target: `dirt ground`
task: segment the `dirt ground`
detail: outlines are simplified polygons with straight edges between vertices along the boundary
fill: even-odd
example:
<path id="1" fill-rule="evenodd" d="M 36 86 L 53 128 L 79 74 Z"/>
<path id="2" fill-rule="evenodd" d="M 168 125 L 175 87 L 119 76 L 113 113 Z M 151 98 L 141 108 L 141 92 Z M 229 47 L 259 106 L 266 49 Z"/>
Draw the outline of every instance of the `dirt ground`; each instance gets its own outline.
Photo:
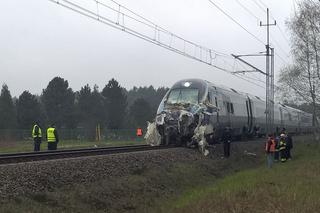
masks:
<path id="1" fill-rule="evenodd" d="M 30 184 L 26 184 L 27 190 L 18 191 L 10 196 L 3 196 L 0 212 L 164 212 L 163 204 L 175 199 L 188 190 L 195 187 L 202 187 L 211 184 L 229 174 L 256 167 L 264 164 L 264 150 L 263 140 L 246 142 L 232 143 L 231 148 L 231 157 L 227 159 L 222 158 L 222 146 L 218 145 L 210 150 L 210 156 L 204 157 L 195 150 L 180 148 L 149 153 L 142 153 L 108 157 L 86 158 L 82 160 L 77 159 L 77 164 L 71 161 L 59 161 L 63 166 L 50 167 L 50 161 L 43 169 L 37 164 L 37 176 L 30 175 L 34 168 L 30 165 L 27 171 L 18 170 L 22 174 L 28 177 Z M 16 177 L 10 186 L 14 191 L 16 186 L 22 185 Z M 44 171 L 47 167 L 55 168 L 43 176 Z M 6 167 L 1 167 L 0 172 L 7 171 Z M 43 182 L 38 186 L 37 178 Z M 18 166 L 11 166 L 13 171 Z M 6 173 L 5 177 L 10 177 L 10 174 Z M 72 167 L 76 172 L 70 172 Z M 0 188 L 0 192 L 5 188 Z"/>

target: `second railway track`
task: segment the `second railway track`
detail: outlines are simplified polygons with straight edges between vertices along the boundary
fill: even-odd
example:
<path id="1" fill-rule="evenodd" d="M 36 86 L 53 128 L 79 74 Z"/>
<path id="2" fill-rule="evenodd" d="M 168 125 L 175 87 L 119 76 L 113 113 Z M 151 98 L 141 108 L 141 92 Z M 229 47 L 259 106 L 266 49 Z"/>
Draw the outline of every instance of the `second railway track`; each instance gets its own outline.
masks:
<path id="1" fill-rule="evenodd" d="M 79 157 L 90 156 L 103 155 L 112 154 L 129 153 L 131 152 L 148 151 L 165 149 L 176 148 L 173 146 L 160 146 L 138 145 L 133 146 L 129 146 L 111 147 L 91 148 L 75 149 L 60 150 L 52 151 L 30 152 L 16 153 L 12 153 L 0 154 L 0 164 L 4 164 L 24 162 L 48 160 Z"/>

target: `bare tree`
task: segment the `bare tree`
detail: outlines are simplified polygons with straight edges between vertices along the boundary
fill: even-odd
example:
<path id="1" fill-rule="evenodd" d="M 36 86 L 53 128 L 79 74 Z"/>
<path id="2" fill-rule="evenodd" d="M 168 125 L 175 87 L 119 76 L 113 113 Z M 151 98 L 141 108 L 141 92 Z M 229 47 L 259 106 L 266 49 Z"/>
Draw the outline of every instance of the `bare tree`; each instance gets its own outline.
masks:
<path id="1" fill-rule="evenodd" d="M 319 124 L 317 118 L 317 108 L 320 102 L 320 78 L 320 2 L 316 2 L 312 0 L 305 0 L 299 4 L 299 9 L 291 19 L 286 23 L 291 32 L 292 48 L 294 59 L 293 65 L 289 65 L 281 70 L 279 82 L 279 90 L 282 95 L 282 98 L 293 101 L 307 102 L 312 105 L 313 111 L 313 124 L 316 128 L 316 129 L 319 134 Z M 319 139 L 318 135 L 316 139 Z"/>

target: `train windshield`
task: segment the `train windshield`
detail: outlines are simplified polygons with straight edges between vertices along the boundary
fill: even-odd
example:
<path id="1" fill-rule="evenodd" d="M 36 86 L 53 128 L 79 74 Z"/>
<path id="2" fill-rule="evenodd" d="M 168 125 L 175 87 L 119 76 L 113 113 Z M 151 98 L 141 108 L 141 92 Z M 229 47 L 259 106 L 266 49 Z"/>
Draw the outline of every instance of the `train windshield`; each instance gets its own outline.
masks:
<path id="1" fill-rule="evenodd" d="M 180 89 L 175 89 L 171 90 L 169 95 L 167 99 L 167 103 L 169 104 L 186 103 L 194 104 L 198 104 L 199 100 L 199 90 L 194 88 L 178 88 Z"/>

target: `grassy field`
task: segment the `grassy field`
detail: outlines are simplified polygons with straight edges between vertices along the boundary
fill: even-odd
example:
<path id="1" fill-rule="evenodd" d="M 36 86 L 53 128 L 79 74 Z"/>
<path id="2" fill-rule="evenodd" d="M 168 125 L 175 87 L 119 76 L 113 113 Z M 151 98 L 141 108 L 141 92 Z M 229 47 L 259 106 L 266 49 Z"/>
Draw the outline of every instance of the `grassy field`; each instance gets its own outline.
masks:
<path id="1" fill-rule="evenodd" d="M 193 188 L 184 193 L 180 198 L 168 204 L 164 211 L 171 212 L 215 212 L 219 213 L 224 212 L 279 212 L 283 213 L 290 212 L 319 212 L 320 206 L 320 149 L 315 143 L 299 143 L 295 145 L 294 157 L 293 160 L 283 163 L 276 163 L 273 168 L 269 169 L 264 165 L 259 168 L 242 171 L 226 177 L 206 187 Z"/>
<path id="2" fill-rule="evenodd" d="M 95 141 L 91 141 L 71 140 L 63 140 L 65 141 L 60 141 L 58 144 L 58 149 L 82 148 L 98 146 L 98 147 L 113 146 L 135 145 L 145 144 L 145 142 L 143 141 L 98 141 L 100 142 Z M 16 141 L 4 142 L 0 142 L 0 153 L 9 153 L 24 152 L 28 152 L 33 151 L 33 143 L 30 139 L 30 141 Z M 43 151 L 47 150 L 47 142 L 43 142 L 41 145 L 41 150 Z"/>
<path id="3" fill-rule="evenodd" d="M 69 187 L 59 187 L 52 191 L 20 197 L 6 201 L 0 205 L 0 212 L 140 212 L 175 212 L 179 213 L 198 212 L 213 212 L 222 213 L 227 212 L 244 213 L 277 212 L 282 213 L 319 212 L 320 206 L 320 148 L 307 137 L 296 137 L 294 141 L 293 160 L 283 163 L 276 163 L 272 169 L 267 169 L 262 143 L 256 144 L 249 148 L 248 146 L 232 147 L 233 153 L 230 159 L 220 159 L 200 158 L 195 161 L 181 161 L 165 166 L 147 167 L 139 168 L 130 175 L 101 180 L 84 185 L 79 183 Z M 256 153 L 257 156 L 244 155 L 244 150 Z"/>

